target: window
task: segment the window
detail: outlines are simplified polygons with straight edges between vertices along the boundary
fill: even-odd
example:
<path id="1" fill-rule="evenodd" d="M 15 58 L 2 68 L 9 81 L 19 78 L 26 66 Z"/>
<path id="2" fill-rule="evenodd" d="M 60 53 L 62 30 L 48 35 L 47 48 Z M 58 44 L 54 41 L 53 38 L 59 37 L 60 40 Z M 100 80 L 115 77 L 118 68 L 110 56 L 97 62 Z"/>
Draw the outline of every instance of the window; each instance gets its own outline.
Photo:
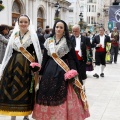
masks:
<path id="1" fill-rule="evenodd" d="M 69 9 L 69 12 L 73 12 L 73 9 Z"/>
<path id="2" fill-rule="evenodd" d="M 95 17 L 91 16 L 91 24 L 95 23 L 94 22 L 94 18 Z"/>
<path id="3" fill-rule="evenodd" d="M 91 11 L 90 7 L 91 7 L 89 4 L 89 13 Z"/>
<path id="4" fill-rule="evenodd" d="M 88 0 L 89 3 L 92 3 L 94 1 L 92 0 Z"/>
<path id="5" fill-rule="evenodd" d="M 80 9 L 81 12 L 85 11 L 84 10 L 84 6 L 81 6 Z"/>
<path id="6" fill-rule="evenodd" d="M 44 27 L 44 13 L 42 8 L 39 8 L 37 14 L 37 27 L 45 28 Z"/>
<path id="7" fill-rule="evenodd" d="M 96 12 L 96 4 L 95 7 L 95 11 L 93 12 Z"/>
<path id="8" fill-rule="evenodd" d="M 92 12 L 94 12 L 94 5 L 92 5 Z"/>
<path id="9" fill-rule="evenodd" d="M 16 0 L 13 2 L 12 11 L 12 26 L 15 26 L 15 24 L 17 20 L 21 13 L 21 7 L 20 3 Z"/>

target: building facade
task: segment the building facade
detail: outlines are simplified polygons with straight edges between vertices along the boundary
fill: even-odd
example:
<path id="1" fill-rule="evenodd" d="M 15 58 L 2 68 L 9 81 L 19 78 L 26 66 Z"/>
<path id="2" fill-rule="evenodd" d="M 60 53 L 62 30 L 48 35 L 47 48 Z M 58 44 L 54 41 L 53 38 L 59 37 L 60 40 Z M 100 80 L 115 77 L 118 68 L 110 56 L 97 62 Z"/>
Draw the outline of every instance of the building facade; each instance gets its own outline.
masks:
<path id="1" fill-rule="evenodd" d="M 116 1 L 117 3 L 118 1 L 120 6 L 120 1 L 120 0 L 76 0 L 72 2 L 70 8 L 69 6 L 70 10 L 69 13 L 70 13 L 69 17 L 69 21 L 68 21 L 70 25 L 78 24 L 80 20 L 79 16 L 81 12 L 83 15 L 83 22 L 84 20 L 87 24 L 87 28 L 86 31 L 90 30 L 92 31 L 93 29 L 93 32 L 98 31 L 99 27 L 102 26 L 104 27 L 106 31 L 109 31 L 108 27 L 109 17 L 109 7 Z"/>
<path id="2" fill-rule="evenodd" d="M 69 15 L 70 17 L 73 16 L 73 21 L 72 19 L 71 17 L 70 19 L 71 21 L 69 21 L 69 25 L 70 24 L 78 24 L 80 20 L 79 16 L 81 12 L 83 16 L 83 21 L 87 23 L 87 29 L 86 29 L 87 31 L 91 29 L 92 27 L 94 32 L 96 29 L 97 31 L 97 28 L 101 27 L 99 26 L 104 26 L 104 14 L 103 10 L 105 2 L 105 0 L 76 0 L 74 3 L 73 1 L 70 7 L 70 9 L 73 9 L 73 14 L 71 11 Z M 74 22 L 72 23 L 70 22 L 72 21 Z M 72 14 L 74 15 L 71 15 Z"/>
<path id="3" fill-rule="evenodd" d="M 56 8 L 55 6 L 57 2 L 58 2 L 60 6 L 59 17 L 61 19 L 67 22 L 68 24 L 68 14 L 69 12 L 67 8 L 70 6 L 70 2 L 69 2 L 66 0 L 3 0 L 3 4 L 5 7 L 5 9 L 4 10 L 0 12 L 0 24 L 5 24 L 12 25 L 14 26 L 17 19 L 20 15 L 20 14 L 24 14 L 28 15 L 31 19 L 33 24 L 34 24 L 35 28 L 40 27 L 44 29 L 46 25 L 49 25 L 51 29 L 53 27 L 54 21 L 55 16 Z"/>

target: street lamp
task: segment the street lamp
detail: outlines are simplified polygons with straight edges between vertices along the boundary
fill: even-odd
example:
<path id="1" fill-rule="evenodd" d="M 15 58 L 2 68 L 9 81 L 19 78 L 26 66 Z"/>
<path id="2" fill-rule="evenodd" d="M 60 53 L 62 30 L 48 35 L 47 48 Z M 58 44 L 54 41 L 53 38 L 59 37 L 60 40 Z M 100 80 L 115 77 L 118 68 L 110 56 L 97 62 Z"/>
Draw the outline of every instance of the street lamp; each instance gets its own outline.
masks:
<path id="1" fill-rule="evenodd" d="M 83 26 L 83 13 L 81 12 L 79 16 L 80 20 L 79 23 L 81 29 Z"/>
<path id="2" fill-rule="evenodd" d="M 79 17 L 80 19 L 79 24 L 82 31 L 83 31 L 87 28 L 87 24 L 84 20 L 83 17 L 83 13 L 81 11 Z"/>
<path id="3" fill-rule="evenodd" d="M 97 23 L 95 21 L 94 23 L 94 27 L 96 27 Z"/>
<path id="4" fill-rule="evenodd" d="M 59 3 L 58 2 L 53 6 L 56 8 L 55 13 L 55 20 L 61 19 L 59 17 L 59 13 L 61 8 Z"/>
<path id="5" fill-rule="evenodd" d="M 95 21 L 93 25 L 94 25 L 94 29 L 96 33 L 97 23 Z"/>
<path id="6" fill-rule="evenodd" d="M 83 22 L 83 13 L 81 12 L 79 16 L 81 22 L 82 20 Z"/>

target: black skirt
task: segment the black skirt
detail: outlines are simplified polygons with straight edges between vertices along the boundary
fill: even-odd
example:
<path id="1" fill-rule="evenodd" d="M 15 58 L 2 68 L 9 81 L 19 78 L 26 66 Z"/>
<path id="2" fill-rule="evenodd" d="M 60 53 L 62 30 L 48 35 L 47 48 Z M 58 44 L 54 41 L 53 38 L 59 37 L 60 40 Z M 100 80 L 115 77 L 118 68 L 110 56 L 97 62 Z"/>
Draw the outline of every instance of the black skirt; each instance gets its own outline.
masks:
<path id="1" fill-rule="evenodd" d="M 61 104 L 66 100 L 67 94 L 67 87 L 68 83 L 64 80 L 64 75 L 65 73 L 63 69 L 51 58 L 47 61 L 47 63 L 43 72 L 43 75 L 41 80 L 40 81 L 39 90 L 37 94 L 37 103 L 40 104 L 50 106 L 55 106 Z"/>
<path id="2" fill-rule="evenodd" d="M 22 116 L 30 114 L 30 110 L 32 113 L 34 102 L 34 89 L 32 94 L 29 92 L 32 78 L 31 71 L 29 65 L 30 67 L 30 62 L 19 52 L 14 52 L 7 65 L 3 73 L 3 75 L 1 81 L 0 91 L 0 114 L 9 115 L 20 116 L 18 115 Z M 5 111 L 3 112 L 1 112 L 1 111 Z"/>

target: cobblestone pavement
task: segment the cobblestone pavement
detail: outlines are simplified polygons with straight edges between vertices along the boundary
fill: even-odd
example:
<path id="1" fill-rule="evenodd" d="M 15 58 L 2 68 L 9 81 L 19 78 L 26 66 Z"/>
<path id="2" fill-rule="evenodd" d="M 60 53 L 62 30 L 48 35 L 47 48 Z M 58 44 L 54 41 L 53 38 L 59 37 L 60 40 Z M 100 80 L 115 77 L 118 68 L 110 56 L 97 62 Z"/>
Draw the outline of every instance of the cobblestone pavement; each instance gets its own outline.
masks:
<path id="1" fill-rule="evenodd" d="M 87 79 L 85 84 L 86 88 L 86 91 L 89 104 L 91 117 L 85 120 L 120 120 L 120 55 L 118 55 L 118 63 L 116 64 L 107 64 L 107 67 L 105 69 L 105 77 L 103 78 L 100 77 L 99 79 L 93 78 L 94 71 L 90 72 L 87 72 L 88 79 Z M 10 117 L 4 116 L 0 116 L 0 120 L 10 120 Z M 21 120 L 24 118 L 22 117 L 17 117 L 17 120 Z M 33 120 L 30 115 L 30 120 Z"/>

